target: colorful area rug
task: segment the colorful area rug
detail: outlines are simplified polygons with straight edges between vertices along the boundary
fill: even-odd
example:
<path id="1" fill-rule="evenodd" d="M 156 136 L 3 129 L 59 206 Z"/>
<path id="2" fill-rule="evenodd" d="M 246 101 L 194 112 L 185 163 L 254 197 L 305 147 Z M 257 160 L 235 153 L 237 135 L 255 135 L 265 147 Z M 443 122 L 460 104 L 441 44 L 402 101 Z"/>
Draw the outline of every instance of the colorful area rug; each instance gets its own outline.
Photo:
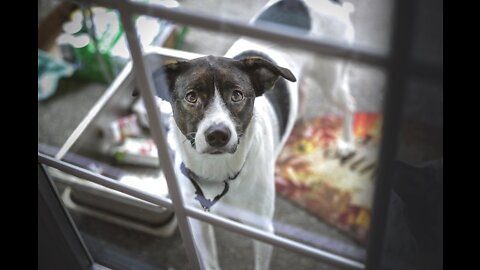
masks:
<path id="1" fill-rule="evenodd" d="M 276 172 L 276 184 L 277 192 L 282 196 L 304 208 L 326 222 L 337 228 L 362 244 L 366 243 L 368 230 L 370 223 L 374 183 L 381 126 L 381 116 L 377 113 L 356 113 L 354 120 L 354 131 L 356 151 L 350 155 L 342 157 L 336 153 L 335 146 L 337 137 L 341 135 L 342 125 L 342 118 L 334 116 L 324 116 L 315 118 L 297 123 L 277 161 Z"/>

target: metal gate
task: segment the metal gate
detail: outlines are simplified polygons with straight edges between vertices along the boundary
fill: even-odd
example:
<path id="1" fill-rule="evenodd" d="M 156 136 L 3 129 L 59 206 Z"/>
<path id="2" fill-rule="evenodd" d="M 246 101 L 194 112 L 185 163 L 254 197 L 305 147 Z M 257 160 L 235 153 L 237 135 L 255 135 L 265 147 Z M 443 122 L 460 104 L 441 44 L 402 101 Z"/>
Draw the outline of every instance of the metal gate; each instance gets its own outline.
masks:
<path id="1" fill-rule="evenodd" d="M 188 217 L 197 219 L 272 245 L 348 269 L 380 269 L 380 259 L 385 230 L 386 218 L 391 185 L 389 181 L 393 162 L 398 134 L 400 115 L 407 77 L 418 76 L 433 78 L 439 74 L 438 68 L 409 62 L 413 23 L 410 16 L 415 9 L 415 1 L 408 0 L 394 1 L 394 17 L 390 40 L 391 47 L 388 55 L 384 55 L 376 51 L 329 41 L 286 32 L 279 29 L 254 26 L 233 20 L 196 14 L 185 10 L 171 9 L 157 5 L 150 5 L 140 2 L 97 0 L 84 0 L 81 4 L 101 6 L 118 10 L 127 38 L 137 84 L 149 116 L 149 122 L 153 138 L 158 148 L 158 154 L 167 183 L 171 199 L 152 195 L 130 187 L 104 176 L 97 174 L 43 154 L 38 153 L 38 162 L 95 183 L 127 194 L 174 211 L 176 216 L 190 265 L 195 269 L 202 269 L 190 227 Z M 134 15 L 146 15 L 220 32 L 226 32 L 279 43 L 321 54 L 339 57 L 365 63 L 385 69 L 387 74 L 387 85 L 383 110 L 384 119 L 376 185 L 374 196 L 373 214 L 365 263 L 347 258 L 245 225 L 201 211 L 185 204 L 180 192 L 171 158 L 169 154 L 165 131 L 161 125 L 162 120 L 154 99 L 155 93 L 152 80 L 150 76 L 151 72 L 145 62 L 141 45 L 138 39 L 133 19 Z M 166 49 L 165 56 L 169 53 Z"/>

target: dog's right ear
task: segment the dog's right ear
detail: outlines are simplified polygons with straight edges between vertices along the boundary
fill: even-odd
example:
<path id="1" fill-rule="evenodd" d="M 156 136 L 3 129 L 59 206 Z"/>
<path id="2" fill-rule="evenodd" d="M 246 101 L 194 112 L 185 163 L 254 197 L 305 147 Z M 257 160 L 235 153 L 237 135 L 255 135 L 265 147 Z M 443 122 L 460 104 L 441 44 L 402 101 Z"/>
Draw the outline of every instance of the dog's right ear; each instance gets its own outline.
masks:
<path id="1" fill-rule="evenodd" d="M 170 95 L 174 88 L 176 80 L 179 74 L 184 70 L 185 70 L 188 65 L 188 61 L 174 61 L 164 65 L 153 72 L 153 80 L 156 92 L 156 95 L 165 100 L 170 100 Z M 132 96 L 138 96 L 139 92 L 137 88 L 135 88 L 132 93 Z"/>
<path id="2" fill-rule="evenodd" d="M 296 79 L 290 70 L 276 65 L 267 60 L 260 57 L 247 57 L 240 60 L 242 64 L 243 70 L 245 70 L 250 77 L 256 96 L 261 96 L 265 92 L 271 89 L 280 76 L 295 83 Z"/>

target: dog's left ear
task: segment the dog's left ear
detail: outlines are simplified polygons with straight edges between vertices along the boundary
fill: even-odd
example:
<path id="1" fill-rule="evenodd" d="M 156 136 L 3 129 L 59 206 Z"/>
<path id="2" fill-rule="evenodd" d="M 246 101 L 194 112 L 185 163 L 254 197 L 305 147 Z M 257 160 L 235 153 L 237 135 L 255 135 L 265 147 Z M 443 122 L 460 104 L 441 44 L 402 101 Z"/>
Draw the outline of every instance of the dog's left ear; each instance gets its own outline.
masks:
<path id="1" fill-rule="evenodd" d="M 170 61 L 165 64 L 153 72 L 153 81 L 155 88 L 157 96 L 167 101 L 171 101 L 171 94 L 175 86 L 175 83 L 178 76 L 186 67 L 189 63 L 186 61 Z M 133 92 L 132 91 L 132 96 L 136 96 L 139 95 L 139 90 L 135 88 Z"/>
<path id="2" fill-rule="evenodd" d="M 257 97 L 261 95 L 272 88 L 280 76 L 295 83 L 296 79 L 290 70 L 278 66 L 260 57 L 248 57 L 241 60 L 245 71 L 249 74 L 252 83 Z"/>

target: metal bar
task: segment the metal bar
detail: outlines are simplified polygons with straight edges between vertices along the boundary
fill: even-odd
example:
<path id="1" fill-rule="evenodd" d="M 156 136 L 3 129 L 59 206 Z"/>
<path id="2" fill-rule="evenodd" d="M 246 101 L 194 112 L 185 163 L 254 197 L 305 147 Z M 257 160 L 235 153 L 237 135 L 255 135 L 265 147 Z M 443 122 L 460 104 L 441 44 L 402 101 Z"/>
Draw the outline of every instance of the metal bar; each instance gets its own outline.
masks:
<path id="1" fill-rule="evenodd" d="M 414 6 L 416 2 L 411 0 L 404 0 L 400 1 L 394 1 L 394 9 L 395 15 L 391 32 L 392 56 L 391 64 L 388 68 L 387 73 L 387 89 L 383 106 L 384 117 L 382 131 L 382 138 L 380 147 L 378 169 L 373 201 L 371 226 L 369 230 L 369 240 L 367 248 L 367 253 L 366 268 L 373 270 L 381 269 L 384 239 L 388 214 L 388 207 L 390 203 L 391 183 L 392 174 L 398 139 L 401 116 L 406 88 L 408 75 L 408 70 L 411 69 L 410 56 L 411 48 L 413 41 L 412 36 L 413 24 L 415 12 Z"/>
<path id="2" fill-rule="evenodd" d="M 186 206 L 186 214 L 203 221 L 208 222 L 226 229 L 243 235 L 250 236 L 261 241 L 285 248 L 285 249 L 305 255 L 324 260 L 340 266 L 345 266 L 355 269 L 363 269 L 362 263 L 347 259 L 326 251 L 295 242 L 289 239 L 271 234 L 224 218 L 208 214 L 195 208 Z M 56 159 L 40 153 L 38 155 L 38 161 L 46 165 L 95 183 L 112 189 L 160 206 L 173 210 L 172 202 L 165 198 L 153 195 L 149 195 L 140 190 L 136 189 L 104 176 L 96 174 L 84 169 Z"/>
<path id="3" fill-rule="evenodd" d="M 164 56 L 173 58 L 178 59 L 187 60 L 191 60 L 196 58 L 200 58 L 206 55 L 201 54 L 188 52 L 186 51 L 167 48 L 162 47 L 150 46 L 146 46 L 145 49 L 145 54 L 154 53 Z"/>
<path id="4" fill-rule="evenodd" d="M 326 54 L 380 66 L 386 66 L 388 61 L 388 56 L 371 49 L 356 45 L 352 46 L 343 43 L 317 38 L 312 38 L 300 33 L 296 33 L 290 28 L 274 24 L 270 25 L 257 25 L 253 26 L 239 20 L 209 16 L 205 14 L 200 14 L 181 9 L 173 9 L 157 5 L 151 5 L 139 2 L 100 0 L 84 0 L 80 2 L 85 2 L 115 9 L 127 9 L 131 13 L 141 14 L 150 16 L 154 16 L 184 24 L 229 34 L 236 34 L 269 41 L 281 43 L 285 45 L 307 50 L 322 54 Z"/>
<path id="5" fill-rule="evenodd" d="M 120 87 L 120 85 L 124 82 L 126 77 L 131 73 L 132 64 L 128 63 L 125 67 L 112 83 L 101 97 L 95 104 L 85 117 L 77 127 L 68 138 L 61 148 L 55 156 L 57 159 L 61 159 L 70 149 L 75 142 L 80 136 L 95 117 L 110 99 L 113 95 Z"/>
<path id="6" fill-rule="evenodd" d="M 410 78 L 420 80 L 425 80 L 430 83 L 434 83 L 437 84 L 442 82 L 443 71 L 442 67 L 434 64 L 421 62 L 417 61 L 418 62 L 411 63 L 412 68 L 408 70 Z M 160 55 L 177 59 L 189 60 L 205 56 L 204 54 L 193 53 L 181 50 L 167 48 L 161 47 L 147 46 L 145 50 L 147 54 L 148 53 L 155 53 Z"/>
<path id="7" fill-rule="evenodd" d="M 267 243 L 284 248 L 290 251 L 325 261 L 325 262 L 339 266 L 346 267 L 350 269 L 363 269 L 363 263 L 351 260 L 324 250 L 296 242 L 287 238 L 268 233 L 264 231 L 245 225 L 235 222 L 225 218 L 209 214 L 192 207 L 188 206 L 185 209 L 186 215 L 221 227 L 233 232 L 248 236 Z M 46 165 L 95 183 L 160 206 L 173 210 L 172 201 L 165 198 L 149 194 L 116 181 L 104 176 L 93 173 L 87 170 L 56 159 L 40 153 L 38 155 L 38 161 Z"/>
<path id="8" fill-rule="evenodd" d="M 186 215 L 221 227 L 233 232 L 248 236 L 267 243 L 307 256 L 322 260 L 328 263 L 353 269 L 363 269 L 363 264 L 323 250 L 299 243 L 284 237 L 274 235 L 252 227 L 238 223 L 222 217 L 211 215 L 192 207 L 187 206 L 185 209 Z M 173 206 L 171 201 L 165 198 L 149 194 L 116 181 L 104 176 L 96 174 L 84 169 L 39 153 L 38 156 L 38 161 L 46 165 L 95 183 L 129 195 L 137 198 L 166 208 L 172 210 Z"/>
<path id="9" fill-rule="evenodd" d="M 443 64 L 434 64 L 417 61 L 409 64 L 409 68 L 406 72 L 408 73 L 409 77 L 415 80 L 419 80 L 424 81 L 428 83 L 437 85 L 443 83 Z"/>
<path id="10" fill-rule="evenodd" d="M 343 43 L 335 42 L 320 38 L 313 38 L 298 34 L 292 33 L 292 29 L 280 25 L 258 26 L 252 26 L 238 20 L 210 16 L 203 14 L 197 14 L 190 11 L 178 9 L 171 9 L 157 5 L 151 6 L 145 3 L 122 1 L 96 0 L 80 0 L 80 2 L 86 2 L 100 5 L 111 8 L 118 8 L 121 6 L 130 9 L 135 13 L 159 17 L 184 24 L 225 33 L 242 35 L 264 40 L 272 41 L 282 43 L 294 47 L 300 48 L 318 53 L 341 57 L 361 62 L 382 66 L 388 66 L 388 55 L 377 52 L 375 50 L 357 45 L 347 46 Z M 443 69 L 434 64 L 428 63 L 414 63 L 408 73 L 415 77 L 425 77 L 431 81 L 443 75 Z"/>
<path id="11" fill-rule="evenodd" d="M 155 99 L 155 92 L 149 69 L 146 65 L 143 56 L 142 48 L 137 36 L 138 34 L 135 27 L 130 9 L 119 9 L 121 19 L 127 39 L 130 53 L 131 53 L 135 76 L 135 80 L 140 90 L 147 112 L 149 124 L 153 139 L 157 146 L 157 150 L 161 165 L 164 172 L 177 221 L 181 235 L 185 245 L 185 249 L 192 269 L 202 269 L 197 251 L 194 244 L 191 227 L 185 213 L 183 200 L 176 177 L 164 129 L 161 125 L 162 121 Z"/>
<path id="12" fill-rule="evenodd" d="M 111 189 L 121 192 L 145 201 L 164 207 L 169 210 L 173 210 L 172 202 L 169 199 L 151 194 L 146 193 L 142 190 L 131 187 L 120 182 L 76 166 L 46 155 L 38 152 L 38 161 L 46 165 L 57 169 L 75 176 Z"/>
<path id="13" fill-rule="evenodd" d="M 188 215 L 192 217 L 200 220 L 223 228 L 233 232 L 253 238 L 258 240 L 293 252 L 320 260 L 330 264 L 350 269 L 364 269 L 364 265 L 360 262 L 353 260 L 316 248 L 294 241 L 284 237 L 278 236 L 256 228 L 247 225 L 241 224 L 219 216 L 208 214 L 201 210 L 190 206 L 186 206 L 185 209 Z"/>
<path id="14" fill-rule="evenodd" d="M 38 217 L 38 254 L 39 258 L 38 262 L 39 268 L 46 269 L 57 268 L 82 269 L 86 269 L 94 263 L 94 261 L 90 253 L 78 231 L 69 213 L 63 205 L 55 185 L 53 184 L 52 180 L 46 172 L 44 167 L 39 162 L 37 168 L 38 184 L 38 199 L 37 203 Z M 56 262 L 51 261 L 55 258 Z"/>

